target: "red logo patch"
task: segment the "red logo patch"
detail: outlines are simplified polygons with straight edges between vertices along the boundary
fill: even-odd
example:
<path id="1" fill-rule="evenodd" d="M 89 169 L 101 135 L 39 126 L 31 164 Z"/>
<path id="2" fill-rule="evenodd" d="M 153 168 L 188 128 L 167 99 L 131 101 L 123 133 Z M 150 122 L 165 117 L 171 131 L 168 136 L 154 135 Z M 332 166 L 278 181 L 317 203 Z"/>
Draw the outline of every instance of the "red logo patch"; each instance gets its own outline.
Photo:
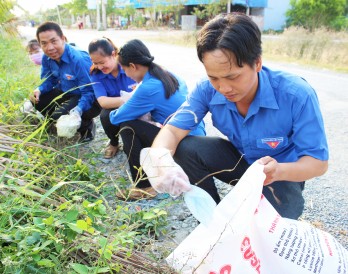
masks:
<path id="1" fill-rule="evenodd" d="M 265 142 L 268 146 L 272 148 L 276 148 L 279 144 L 281 142 L 277 141 L 267 141 L 269 142 Z"/>

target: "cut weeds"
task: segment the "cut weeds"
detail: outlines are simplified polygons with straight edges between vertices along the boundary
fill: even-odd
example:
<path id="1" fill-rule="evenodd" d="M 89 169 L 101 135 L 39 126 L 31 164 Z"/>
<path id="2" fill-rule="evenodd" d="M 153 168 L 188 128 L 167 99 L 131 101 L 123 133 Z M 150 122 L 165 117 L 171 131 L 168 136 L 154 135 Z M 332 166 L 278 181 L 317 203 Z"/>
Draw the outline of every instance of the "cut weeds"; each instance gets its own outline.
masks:
<path id="1" fill-rule="evenodd" d="M 0 62 L 0 80 L 5 89 L 1 94 L 0 141 L 0 273 L 7 273 L 132 273 L 174 273 L 171 269 L 159 259 L 145 251 L 147 245 L 164 231 L 167 216 L 163 206 L 154 207 L 146 210 L 135 207 L 130 203 L 113 200 L 113 206 L 110 206 L 109 197 L 113 197 L 118 184 L 124 183 L 125 178 L 115 178 L 111 181 L 105 181 L 104 173 L 93 171 L 93 163 L 84 162 L 77 158 L 79 147 L 72 141 L 62 141 L 49 136 L 46 131 L 47 121 L 41 121 L 40 126 L 32 125 L 33 119 L 24 118 L 19 110 L 23 100 L 39 81 L 37 68 L 27 64 L 28 71 L 19 75 L 14 68 L 20 67 L 26 57 L 24 50 L 16 46 L 19 41 L 7 41 L 0 41 L 1 45 L 6 44 L 8 48 L 0 47 L 0 60 L 6 60 L 5 56 L 19 56 L 18 63 L 12 64 L 12 68 L 8 70 L 4 61 Z"/>

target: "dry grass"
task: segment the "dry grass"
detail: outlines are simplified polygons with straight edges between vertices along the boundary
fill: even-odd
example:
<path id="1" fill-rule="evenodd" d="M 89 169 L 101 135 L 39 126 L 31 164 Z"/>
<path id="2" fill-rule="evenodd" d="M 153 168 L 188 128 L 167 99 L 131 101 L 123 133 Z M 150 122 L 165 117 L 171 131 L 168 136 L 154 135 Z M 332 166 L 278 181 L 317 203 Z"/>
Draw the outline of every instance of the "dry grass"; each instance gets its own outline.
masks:
<path id="1" fill-rule="evenodd" d="M 302 28 L 289 28 L 284 31 L 284 33 L 271 35 L 263 34 L 263 58 L 271 60 L 285 62 L 296 62 L 302 64 L 344 72 L 348 72 L 348 32 L 336 32 L 323 29 L 318 29 L 313 32 L 310 32 Z M 197 31 L 172 31 L 161 32 L 157 37 L 146 38 L 146 40 L 172 44 L 190 47 L 195 47 Z"/>
<path id="2" fill-rule="evenodd" d="M 335 32 L 324 29 L 317 29 L 313 33 L 301 28 L 290 28 L 285 30 L 283 34 L 270 37 L 263 39 L 263 54 L 266 59 L 269 59 L 281 61 L 294 61 L 308 65 L 312 65 L 344 72 L 348 72 L 348 33 L 342 32 Z"/>

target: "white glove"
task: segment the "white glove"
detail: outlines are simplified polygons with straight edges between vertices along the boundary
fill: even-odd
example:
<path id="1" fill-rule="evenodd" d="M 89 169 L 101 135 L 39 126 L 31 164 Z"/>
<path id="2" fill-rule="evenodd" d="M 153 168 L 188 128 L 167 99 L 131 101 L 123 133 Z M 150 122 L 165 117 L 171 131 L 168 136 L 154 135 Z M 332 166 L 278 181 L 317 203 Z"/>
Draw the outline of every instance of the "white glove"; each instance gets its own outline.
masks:
<path id="1" fill-rule="evenodd" d="M 80 107 L 78 106 L 74 107 L 74 108 L 70 110 L 69 115 L 78 115 L 80 118 L 82 115 L 82 111 Z"/>
<path id="2" fill-rule="evenodd" d="M 140 161 L 141 165 L 146 173 L 149 181 L 155 190 L 160 193 L 169 193 L 171 196 L 176 197 L 185 192 L 191 190 L 191 185 L 188 177 L 183 170 L 174 160 L 169 150 L 164 148 L 145 148 L 141 150 L 140 157 Z"/>

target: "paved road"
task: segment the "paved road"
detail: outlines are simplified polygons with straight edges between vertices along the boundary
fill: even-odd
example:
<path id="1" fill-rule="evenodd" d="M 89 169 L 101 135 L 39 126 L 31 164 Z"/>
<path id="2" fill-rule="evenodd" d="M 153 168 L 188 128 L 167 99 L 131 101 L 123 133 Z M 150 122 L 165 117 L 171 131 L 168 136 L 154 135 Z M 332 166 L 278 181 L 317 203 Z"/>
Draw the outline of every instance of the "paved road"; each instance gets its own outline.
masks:
<path id="1" fill-rule="evenodd" d="M 348 171 L 348 89 L 348 75 L 320 69 L 312 69 L 294 64 L 270 62 L 264 59 L 264 65 L 277 69 L 285 70 L 303 77 L 314 87 L 317 92 L 324 118 L 330 149 L 330 165 L 329 170 L 324 176 L 307 181 L 304 193 L 306 200 L 306 207 L 303 218 L 331 233 L 348 249 Z M 184 78 L 191 89 L 197 80 L 205 74 L 204 68 L 198 59 L 194 48 L 183 47 L 167 44 L 152 42 L 145 42 L 154 56 L 156 62 Z M 64 30 L 69 41 L 74 42 L 83 49 L 87 49 L 88 43 L 94 38 L 105 36 L 113 40 L 118 47 L 130 39 L 137 38 L 146 40 L 159 35 L 158 31 L 135 31 L 113 30 L 104 31 L 84 30 L 68 30 Z M 25 27 L 20 29 L 23 36 L 30 39 L 35 37 L 35 29 Z M 215 129 L 209 128 L 211 134 L 218 133 Z M 308 138 L 315 138 L 315 136 L 308 136 Z"/>

